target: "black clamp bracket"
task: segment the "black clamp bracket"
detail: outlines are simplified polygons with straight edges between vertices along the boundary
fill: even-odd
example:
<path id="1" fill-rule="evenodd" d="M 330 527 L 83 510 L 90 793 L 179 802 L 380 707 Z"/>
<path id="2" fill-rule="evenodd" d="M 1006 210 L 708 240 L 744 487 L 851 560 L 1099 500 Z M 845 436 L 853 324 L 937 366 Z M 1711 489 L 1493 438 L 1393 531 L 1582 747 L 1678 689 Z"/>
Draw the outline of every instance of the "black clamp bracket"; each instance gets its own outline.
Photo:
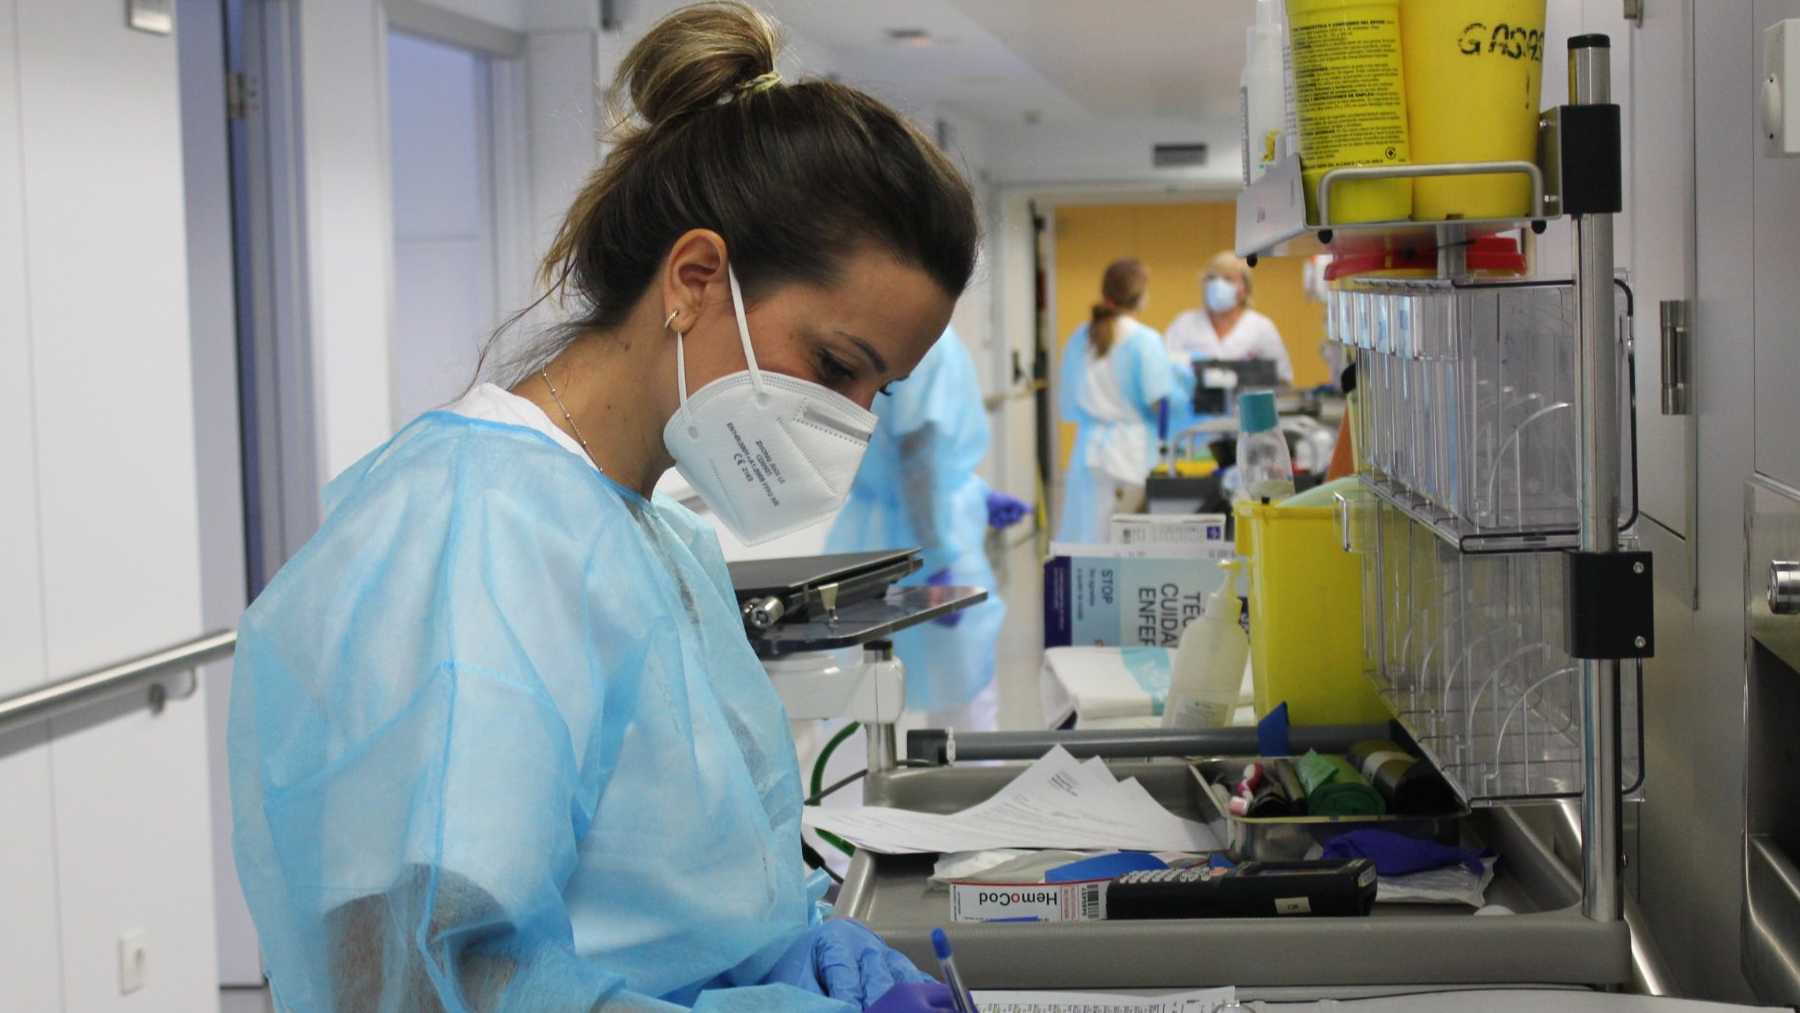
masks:
<path id="1" fill-rule="evenodd" d="M 1540 122 L 1538 163 L 1545 173 L 1546 209 L 1552 213 L 1573 215 L 1621 213 L 1623 208 L 1621 110 L 1617 104 L 1563 105 L 1546 111 Z"/>
<path id="2" fill-rule="evenodd" d="M 1564 576 L 1567 595 L 1565 645 L 1571 658 L 1602 660 L 1649 658 L 1654 656 L 1654 594 L 1652 553 L 1641 551 L 1590 552 L 1574 551 L 1564 553 Z"/>

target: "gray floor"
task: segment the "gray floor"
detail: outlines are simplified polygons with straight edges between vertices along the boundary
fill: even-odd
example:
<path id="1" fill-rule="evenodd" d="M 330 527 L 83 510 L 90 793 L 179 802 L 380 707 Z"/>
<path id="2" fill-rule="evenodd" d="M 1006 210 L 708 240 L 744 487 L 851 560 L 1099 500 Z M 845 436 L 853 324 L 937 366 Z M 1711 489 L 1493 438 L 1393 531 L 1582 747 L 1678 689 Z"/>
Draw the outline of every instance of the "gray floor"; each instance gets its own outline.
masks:
<path id="1" fill-rule="evenodd" d="M 266 989 L 229 988 L 221 991 L 220 1013 L 273 1013 L 272 1001 Z"/>

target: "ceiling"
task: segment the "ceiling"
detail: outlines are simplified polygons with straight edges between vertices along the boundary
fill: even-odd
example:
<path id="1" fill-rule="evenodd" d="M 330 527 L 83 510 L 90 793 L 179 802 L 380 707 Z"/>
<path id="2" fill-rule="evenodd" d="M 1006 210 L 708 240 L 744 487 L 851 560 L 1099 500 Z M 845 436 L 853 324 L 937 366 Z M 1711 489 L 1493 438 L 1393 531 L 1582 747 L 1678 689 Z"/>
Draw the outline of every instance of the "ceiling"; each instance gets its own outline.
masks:
<path id="1" fill-rule="evenodd" d="M 1253 18 L 1253 0 L 789 0 L 760 0 L 760 4 L 809 41 L 830 50 L 840 74 L 901 101 L 917 105 L 942 104 L 997 126 L 1017 125 L 1030 115 L 1048 125 L 1151 119 L 1199 122 L 1235 121 L 1238 112 L 1237 83 L 1244 53 L 1245 30 Z M 888 37 L 889 29 L 921 29 L 931 38 L 928 45 L 899 44 Z"/>

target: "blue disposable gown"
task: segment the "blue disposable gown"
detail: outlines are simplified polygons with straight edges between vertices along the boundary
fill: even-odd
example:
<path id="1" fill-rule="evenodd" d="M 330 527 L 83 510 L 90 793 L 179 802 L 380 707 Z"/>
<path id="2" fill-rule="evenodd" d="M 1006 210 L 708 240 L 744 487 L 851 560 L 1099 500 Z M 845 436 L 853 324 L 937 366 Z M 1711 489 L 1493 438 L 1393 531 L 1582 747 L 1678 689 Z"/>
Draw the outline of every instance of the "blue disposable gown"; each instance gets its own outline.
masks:
<path id="1" fill-rule="evenodd" d="M 553 1010 L 698 1008 L 843 1011 L 850 1007 L 784 985 L 755 986 L 813 918 L 798 849 L 801 794 L 786 713 L 746 640 L 715 535 L 684 508 L 623 489 L 537 431 L 432 412 L 330 484 L 326 522 L 243 616 L 228 727 L 237 865 L 278 1001 L 291 1010 Z"/>
<path id="2" fill-rule="evenodd" d="M 873 409 L 880 420 L 845 504 L 827 536 L 826 551 L 837 552 L 919 547 L 924 566 L 903 584 L 918 584 L 944 572 L 950 584 L 990 589 L 989 599 L 964 611 L 954 628 L 933 622 L 900 631 L 894 638 L 895 649 L 906 669 L 906 707 L 924 711 L 951 711 L 967 706 L 993 679 L 996 645 L 1005 612 L 985 550 L 988 485 L 975 473 L 988 451 L 989 428 L 974 361 L 954 331 L 946 331 L 909 376 L 875 398 Z"/>
<path id="3" fill-rule="evenodd" d="M 1080 398 L 1091 362 L 1088 324 L 1081 325 L 1071 335 L 1063 350 L 1059 380 L 1059 409 L 1062 420 L 1078 424 L 1076 442 L 1064 476 L 1063 504 L 1056 541 L 1085 544 L 1105 543 L 1109 533 L 1098 527 L 1098 487 L 1089 463 L 1089 446 L 1110 428 L 1140 427 L 1145 454 L 1140 474 L 1147 478 L 1154 465 L 1159 433 L 1158 403 L 1166 398 L 1191 399 L 1193 392 L 1192 369 L 1182 369 L 1170 359 L 1162 338 L 1153 328 L 1134 322 L 1130 330 L 1117 336 L 1108 354 L 1119 397 L 1132 417 L 1121 419 L 1096 418 L 1083 408 Z M 1177 405 L 1174 422 L 1181 423 L 1185 417 Z"/>

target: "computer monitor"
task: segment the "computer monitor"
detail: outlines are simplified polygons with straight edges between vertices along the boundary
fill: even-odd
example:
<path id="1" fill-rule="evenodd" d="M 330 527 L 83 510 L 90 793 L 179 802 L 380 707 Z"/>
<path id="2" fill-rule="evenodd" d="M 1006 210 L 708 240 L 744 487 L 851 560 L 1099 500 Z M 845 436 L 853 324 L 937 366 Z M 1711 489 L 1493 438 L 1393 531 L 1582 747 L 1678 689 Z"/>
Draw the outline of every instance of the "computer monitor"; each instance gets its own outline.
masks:
<path id="1" fill-rule="evenodd" d="M 1194 408 L 1197 413 L 1205 415 L 1224 415 L 1235 411 L 1237 393 L 1242 390 L 1275 388 L 1280 380 L 1276 361 L 1268 359 L 1216 360 L 1195 360 L 1193 367 L 1197 379 L 1194 398 Z"/>

